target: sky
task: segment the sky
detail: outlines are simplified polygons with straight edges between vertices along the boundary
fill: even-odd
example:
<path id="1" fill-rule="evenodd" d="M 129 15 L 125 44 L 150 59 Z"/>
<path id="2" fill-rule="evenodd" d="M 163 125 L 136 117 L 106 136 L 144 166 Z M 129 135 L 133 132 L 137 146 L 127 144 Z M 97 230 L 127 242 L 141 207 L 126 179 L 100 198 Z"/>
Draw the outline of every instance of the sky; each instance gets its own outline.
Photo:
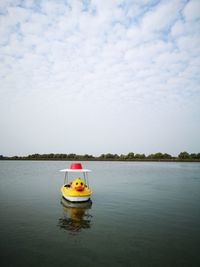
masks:
<path id="1" fill-rule="evenodd" d="M 99 155 L 103 153 L 125 154 L 130 152 L 147 154 L 161 152 L 176 155 L 182 151 L 200 153 L 200 0 L 175 0 L 171 1 L 145 0 L 56 0 L 52 1 L 44 0 L 0 0 L 0 154 L 5 156 L 26 155 L 36 153 L 70 153 Z"/>

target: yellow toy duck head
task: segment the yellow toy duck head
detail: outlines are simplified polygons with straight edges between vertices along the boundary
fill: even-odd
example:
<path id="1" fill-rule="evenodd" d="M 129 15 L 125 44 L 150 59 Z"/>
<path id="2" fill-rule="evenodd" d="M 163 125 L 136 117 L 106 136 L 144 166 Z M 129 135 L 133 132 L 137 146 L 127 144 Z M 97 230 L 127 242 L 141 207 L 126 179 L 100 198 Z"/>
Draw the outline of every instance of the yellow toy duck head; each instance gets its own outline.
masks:
<path id="1" fill-rule="evenodd" d="M 83 191 L 85 188 L 85 184 L 83 180 L 80 179 L 82 178 L 78 178 L 76 179 L 72 182 L 71 187 L 77 191 Z"/>

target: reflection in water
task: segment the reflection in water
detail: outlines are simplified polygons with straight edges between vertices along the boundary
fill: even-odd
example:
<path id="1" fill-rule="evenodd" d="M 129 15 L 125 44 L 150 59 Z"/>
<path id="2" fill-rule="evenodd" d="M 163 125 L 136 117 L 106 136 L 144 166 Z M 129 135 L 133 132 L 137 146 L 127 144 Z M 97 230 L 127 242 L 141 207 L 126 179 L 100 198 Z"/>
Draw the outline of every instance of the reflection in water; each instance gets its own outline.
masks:
<path id="1" fill-rule="evenodd" d="M 58 226 L 62 229 L 69 231 L 71 233 L 75 233 L 79 232 L 83 229 L 87 229 L 91 227 L 91 221 L 92 215 L 89 214 L 89 209 L 91 209 L 92 203 L 91 201 L 80 203 L 73 203 L 68 201 L 63 198 L 62 197 L 61 202 L 64 212 L 64 218 L 60 218 L 59 221 Z"/>

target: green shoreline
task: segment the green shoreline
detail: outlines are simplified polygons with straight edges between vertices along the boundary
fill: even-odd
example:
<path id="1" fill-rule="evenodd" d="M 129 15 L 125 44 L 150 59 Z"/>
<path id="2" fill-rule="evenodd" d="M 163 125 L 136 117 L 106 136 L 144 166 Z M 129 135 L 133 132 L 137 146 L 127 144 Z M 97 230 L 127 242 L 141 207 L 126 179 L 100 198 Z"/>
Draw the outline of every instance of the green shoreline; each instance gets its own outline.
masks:
<path id="1" fill-rule="evenodd" d="M 92 162 L 96 161 L 109 162 L 191 162 L 200 163 L 200 160 L 181 160 L 177 159 L 171 160 L 153 160 L 154 159 L 150 160 L 146 159 L 142 160 L 137 159 L 133 160 L 114 160 L 110 159 L 106 160 L 102 160 L 98 159 L 94 160 L 87 160 L 79 159 L 74 160 L 58 159 L 0 159 L 0 161 L 72 161 L 70 162 L 77 161 L 88 161 Z"/>
<path id="2" fill-rule="evenodd" d="M 120 154 L 122 155 L 108 153 L 106 154 L 102 154 L 99 156 L 95 156 L 87 154 L 83 155 L 72 154 L 56 154 L 52 153 L 48 154 L 33 154 L 26 156 L 6 156 L 0 155 L 0 160 L 40 160 L 47 161 L 45 160 L 58 161 L 121 161 L 136 162 L 140 161 L 145 162 L 200 162 L 200 153 L 193 153 L 189 154 L 188 152 L 184 151 L 185 152 L 180 152 L 178 156 L 172 156 L 169 154 L 160 152 L 146 156 L 145 154 L 136 154 L 132 152 L 131 152 L 127 154 Z"/>

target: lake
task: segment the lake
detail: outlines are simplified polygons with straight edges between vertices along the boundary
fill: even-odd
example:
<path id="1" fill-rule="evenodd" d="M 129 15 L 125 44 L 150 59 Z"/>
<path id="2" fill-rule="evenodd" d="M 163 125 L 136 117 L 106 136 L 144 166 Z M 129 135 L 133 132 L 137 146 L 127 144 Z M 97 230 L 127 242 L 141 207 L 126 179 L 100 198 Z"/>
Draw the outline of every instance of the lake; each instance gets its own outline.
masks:
<path id="1" fill-rule="evenodd" d="M 57 161 L 0 161 L 0 216 L 1 220 L 0 235 L 0 266 L 22 266 L 63 266 L 67 267 L 108 266 L 160 267 L 179 266 L 196 267 L 200 266 L 200 163 L 134 162 L 82 162 L 83 167 L 93 170 L 89 175 L 90 185 L 93 189 L 92 202 L 74 207 L 62 201 L 60 189 L 64 179 L 64 174 L 58 171 L 69 166 L 71 162 Z"/>

